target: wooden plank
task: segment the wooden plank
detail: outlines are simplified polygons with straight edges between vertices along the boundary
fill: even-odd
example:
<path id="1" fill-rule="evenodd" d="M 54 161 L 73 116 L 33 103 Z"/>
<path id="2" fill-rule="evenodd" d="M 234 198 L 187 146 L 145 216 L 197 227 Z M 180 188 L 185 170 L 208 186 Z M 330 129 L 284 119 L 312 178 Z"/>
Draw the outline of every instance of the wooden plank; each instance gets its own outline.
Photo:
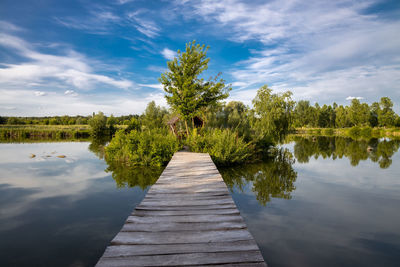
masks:
<path id="1" fill-rule="evenodd" d="M 236 214 L 232 215 L 188 215 L 166 216 L 138 216 L 132 215 L 127 218 L 126 223 L 155 223 L 176 222 L 184 222 L 188 223 L 199 222 L 219 222 L 226 221 L 224 222 L 239 221 L 243 221 L 242 217 Z"/>
<path id="2" fill-rule="evenodd" d="M 167 199 L 163 201 L 148 199 L 144 199 L 141 203 L 142 206 L 153 206 L 157 205 L 161 207 L 164 206 L 179 206 L 183 204 L 183 205 L 188 206 L 204 206 L 209 205 L 230 204 L 234 204 L 233 200 L 230 198 L 225 198 L 223 199 L 199 200 L 181 200 L 183 199 L 173 200 Z"/>
<path id="3" fill-rule="evenodd" d="M 258 247 L 254 240 L 245 240 L 247 241 L 225 242 L 203 243 L 194 243 L 189 245 L 185 244 L 152 245 L 121 245 L 109 246 L 104 253 L 103 257 L 122 257 L 140 255 L 180 254 L 189 253 L 195 253 L 218 252 L 241 251 L 246 251 L 257 250 Z"/>
<path id="4" fill-rule="evenodd" d="M 241 230 L 205 231 L 185 231 L 184 234 L 179 234 L 179 231 L 163 232 L 119 232 L 115 238 L 110 242 L 113 244 L 126 244 L 124 245 L 133 244 L 174 244 L 178 243 L 183 244 L 197 243 L 220 242 L 236 241 L 245 240 L 252 240 L 253 238 L 247 230 L 239 229 Z"/>
<path id="5" fill-rule="evenodd" d="M 175 266 L 215 264 L 241 263 L 256 263 L 263 262 L 263 259 L 259 251 L 235 251 L 233 252 L 223 252 L 201 253 L 176 254 L 170 255 L 157 255 L 145 256 L 123 257 L 107 257 L 101 258 L 97 266 L 168 266 Z"/>
<path id="6" fill-rule="evenodd" d="M 145 205 L 139 204 L 136 208 L 136 209 L 145 210 L 199 210 L 220 209 L 229 209 L 236 208 L 236 204 L 229 204 L 209 205 L 195 205 L 197 206 L 189 205 L 168 206 L 159 206 Z"/>
<path id="7" fill-rule="evenodd" d="M 137 209 L 131 214 L 138 216 L 169 216 L 190 215 L 222 215 L 235 214 L 240 215 L 239 211 L 235 208 L 229 208 L 225 209 L 211 209 L 195 210 L 189 209 L 191 210 L 153 210 Z"/>
<path id="8" fill-rule="evenodd" d="M 149 190 L 144 199 L 127 219 L 121 230 L 114 238 L 97 264 L 97 266 L 199 266 L 201 265 L 216 266 L 266 266 L 259 249 L 231 197 L 227 187 L 208 154 L 176 152 L 156 183 Z"/>
<path id="9" fill-rule="evenodd" d="M 180 231 L 195 231 L 220 230 L 224 230 L 247 229 L 246 225 L 240 217 L 237 221 L 209 222 L 173 222 L 151 223 L 125 223 L 120 232 L 134 232 L 132 231 L 141 232 L 170 232 L 179 230 Z"/>

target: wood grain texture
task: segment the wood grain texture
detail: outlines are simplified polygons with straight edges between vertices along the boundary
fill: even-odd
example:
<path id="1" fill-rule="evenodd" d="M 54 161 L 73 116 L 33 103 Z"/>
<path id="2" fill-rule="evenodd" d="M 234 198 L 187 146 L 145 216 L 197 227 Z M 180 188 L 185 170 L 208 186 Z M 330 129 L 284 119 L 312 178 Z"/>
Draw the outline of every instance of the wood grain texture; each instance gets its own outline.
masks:
<path id="1" fill-rule="evenodd" d="M 248 230 L 220 174 L 208 154 L 200 153 L 176 152 L 156 183 L 151 187 L 143 200 L 127 219 L 121 230 L 113 239 L 98 262 L 96 266 L 250 266 L 267 266 L 254 239 Z"/>

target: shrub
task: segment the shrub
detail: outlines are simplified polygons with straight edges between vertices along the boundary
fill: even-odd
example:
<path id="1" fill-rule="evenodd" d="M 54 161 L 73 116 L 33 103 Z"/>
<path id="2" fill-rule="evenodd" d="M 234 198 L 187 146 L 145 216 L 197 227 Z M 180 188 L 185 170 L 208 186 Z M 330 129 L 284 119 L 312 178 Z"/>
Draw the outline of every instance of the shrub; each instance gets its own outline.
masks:
<path id="1" fill-rule="evenodd" d="M 204 132 L 203 135 L 198 135 L 197 131 L 193 131 L 192 135 L 190 135 L 187 141 L 191 151 L 196 152 L 209 153 L 213 160 L 216 165 L 223 166 L 235 164 L 242 163 L 246 161 L 252 157 L 255 152 L 253 145 L 244 141 L 242 137 L 239 137 L 237 133 L 227 129 L 222 130 L 218 129 L 213 130 L 208 132 Z"/>
<path id="2" fill-rule="evenodd" d="M 140 131 L 134 130 L 127 134 L 123 130 L 119 130 L 106 148 L 106 155 L 107 160 L 121 162 L 131 166 L 161 166 L 166 164 L 170 160 L 172 156 L 180 147 L 179 143 L 175 136 L 165 131 L 157 130 Z"/>
<path id="3" fill-rule="evenodd" d="M 352 127 L 348 130 L 347 134 L 352 138 L 356 139 L 360 137 L 360 135 L 361 131 L 359 127 L 355 126 L 353 127 Z"/>
<path id="4" fill-rule="evenodd" d="M 361 128 L 360 131 L 360 136 L 364 138 L 371 138 L 372 134 L 372 128 L 370 127 L 363 127 L 365 128 Z"/>
<path id="5" fill-rule="evenodd" d="M 325 128 L 327 129 L 323 129 L 323 133 L 324 135 L 328 135 L 329 136 L 334 135 L 334 130 L 331 128 Z"/>

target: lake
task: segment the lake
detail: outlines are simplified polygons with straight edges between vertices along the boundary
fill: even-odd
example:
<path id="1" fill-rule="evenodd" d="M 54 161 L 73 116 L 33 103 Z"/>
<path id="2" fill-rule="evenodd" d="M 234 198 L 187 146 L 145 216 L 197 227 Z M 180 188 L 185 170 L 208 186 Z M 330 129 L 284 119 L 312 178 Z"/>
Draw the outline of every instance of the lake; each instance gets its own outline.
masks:
<path id="1" fill-rule="evenodd" d="M 354 141 L 347 138 L 290 136 L 281 147 L 271 152 L 270 159 L 266 162 L 219 169 L 232 194 L 234 200 L 258 244 L 267 263 L 271 266 L 397 266 L 400 261 L 400 168 L 399 140 L 372 139 L 368 141 Z M 155 183 L 163 169 L 134 169 L 109 166 L 104 160 L 102 150 L 104 142 L 57 142 L 53 143 L 0 143 L 0 266 L 93 266 L 97 261 L 110 241 L 122 226 L 126 218 L 143 198 L 151 184 Z"/>

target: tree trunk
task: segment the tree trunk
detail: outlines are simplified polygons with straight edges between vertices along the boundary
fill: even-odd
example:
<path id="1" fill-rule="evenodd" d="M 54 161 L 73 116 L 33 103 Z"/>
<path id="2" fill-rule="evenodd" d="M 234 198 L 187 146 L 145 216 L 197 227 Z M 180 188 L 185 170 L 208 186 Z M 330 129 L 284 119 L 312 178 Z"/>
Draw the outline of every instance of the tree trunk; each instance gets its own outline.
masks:
<path id="1" fill-rule="evenodd" d="M 187 120 L 185 120 L 185 124 L 187 137 L 189 137 L 189 132 L 187 122 Z"/>

